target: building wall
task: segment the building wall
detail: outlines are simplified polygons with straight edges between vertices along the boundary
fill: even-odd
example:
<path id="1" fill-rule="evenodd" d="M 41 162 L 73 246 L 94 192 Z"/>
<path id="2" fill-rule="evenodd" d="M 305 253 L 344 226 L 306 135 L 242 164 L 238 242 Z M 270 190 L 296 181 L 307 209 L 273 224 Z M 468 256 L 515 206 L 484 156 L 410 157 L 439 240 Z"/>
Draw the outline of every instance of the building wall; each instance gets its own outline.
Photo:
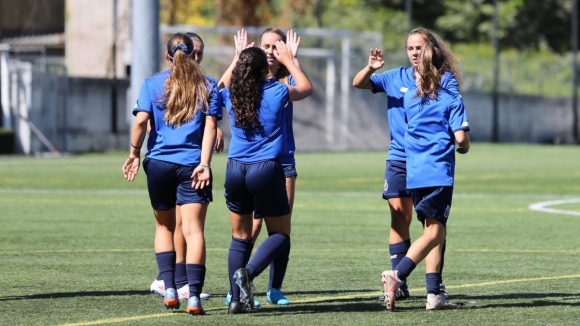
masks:
<path id="1" fill-rule="evenodd" d="M 62 33 L 64 30 L 64 12 L 65 0 L 17 0 L 9 1 L 5 0 L 0 2 L 0 38 L 51 33 Z"/>
<path id="2" fill-rule="evenodd" d="M 66 0 L 66 19 L 65 23 L 66 43 L 66 62 L 70 76 L 74 77 L 113 78 L 113 45 L 116 44 L 116 78 L 126 78 L 125 67 L 130 59 L 130 16 L 131 0 L 101 0 L 97 2 L 93 0 Z M 114 22 L 114 3 L 117 3 L 117 39 L 115 43 Z"/>

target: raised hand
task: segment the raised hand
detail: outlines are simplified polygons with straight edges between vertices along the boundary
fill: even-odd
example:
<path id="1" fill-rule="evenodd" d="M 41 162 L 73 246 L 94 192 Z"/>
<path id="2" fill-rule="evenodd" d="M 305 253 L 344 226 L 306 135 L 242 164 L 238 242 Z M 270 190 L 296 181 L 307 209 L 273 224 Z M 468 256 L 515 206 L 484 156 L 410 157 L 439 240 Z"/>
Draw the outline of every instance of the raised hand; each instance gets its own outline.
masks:
<path id="1" fill-rule="evenodd" d="M 247 33 L 248 32 L 244 29 L 237 31 L 237 35 L 234 35 L 234 40 L 236 53 L 235 54 L 237 57 L 246 48 L 254 46 L 254 42 L 248 44 Z"/>
<path id="2" fill-rule="evenodd" d="M 273 52 L 274 55 L 279 62 L 285 65 L 290 64 L 288 63 L 293 62 L 293 58 L 290 46 L 287 45 L 283 42 L 279 40 L 275 42 L 275 49 Z"/>
<path id="3" fill-rule="evenodd" d="M 286 45 L 289 46 L 293 57 L 296 58 L 297 56 L 299 46 L 300 42 L 300 37 L 292 30 L 288 30 L 287 33 L 286 41 Z"/>
<path id="4" fill-rule="evenodd" d="M 370 54 L 369 58 L 368 67 L 374 70 L 377 70 L 383 67 L 384 63 L 384 60 L 383 55 L 381 51 L 375 48 L 374 50 L 372 49 L 370 50 Z"/>

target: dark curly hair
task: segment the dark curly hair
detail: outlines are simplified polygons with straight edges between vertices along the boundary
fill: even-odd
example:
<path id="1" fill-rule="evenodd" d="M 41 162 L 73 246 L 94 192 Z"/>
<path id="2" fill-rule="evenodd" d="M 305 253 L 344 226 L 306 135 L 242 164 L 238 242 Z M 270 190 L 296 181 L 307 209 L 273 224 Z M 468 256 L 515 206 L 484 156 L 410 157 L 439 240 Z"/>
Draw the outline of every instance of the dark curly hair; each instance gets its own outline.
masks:
<path id="1" fill-rule="evenodd" d="M 240 53 L 238 62 L 232 71 L 230 89 L 230 97 L 232 104 L 233 113 L 235 117 L 235 125 L 240 128 L 258 128 L 262 126 L 259 120 L 259 110 L 261 105 L 262 95 L 262 83 L 265 82 L 268 65 L 266 53 L 262 49 L 255 47 L 251 47 L 244 50 Z"/>

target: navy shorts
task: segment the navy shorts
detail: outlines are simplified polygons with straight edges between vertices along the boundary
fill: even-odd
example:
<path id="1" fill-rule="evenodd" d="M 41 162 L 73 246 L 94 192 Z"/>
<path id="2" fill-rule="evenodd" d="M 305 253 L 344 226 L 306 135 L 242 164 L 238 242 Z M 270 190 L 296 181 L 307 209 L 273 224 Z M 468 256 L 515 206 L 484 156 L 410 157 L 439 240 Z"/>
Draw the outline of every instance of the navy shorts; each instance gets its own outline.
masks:
<path id="1" fill-rule="evenodd" d="M 406 178 L 407 174 L 405 161 L 387 160 L 384 180 L 383 197 L 384 199 L 395 198 L 407 197 L 411 197 L 411 193 L 406 187 Z"/>
<path id="2" fill-rule="evenodd" d="M 147 176 L 147 182 L 150 201 L 154 210 L 167 210 L 179 205 L 194 203 L 208 203 L 213 200 L 212 193 L 212 183 L 213 179 L 210 175 L 210 185 L 197 190 L 192 187 L 192 180 L 191 176 L 195 167 L 191 166 L 186 166 L 162 161 L 154 159 L 146 158 L 143 163 L 143 168 Z"/>
<path id="3" fill-rule="evenodd" d="M 225 195 L 227 207 L 233 212 L 241 215 L 254 213 L 254 218 L 273 217 L 286 215 L 290 213 L 290 209 L 286 189 L 284 172 L 280 162 L 272 160 L 249 164 L 245 164 L 229 158 L 227 165 L 225 179 Z"/>
<path id="4" fill-rule="evenodd" d="M 294 165 L 291 165 L 287 166 L 283 166 L 283 167 L 285 178 L 296 177 L 297 177 L 298 173 L 297 175 L 296 166 Z"/>
<path id="5" fill-rule="evenodd" d="M 445 186 L 447 187 L 432 187 L 413 189 L 412 192 L 413 201 L 418 220 L 424 223 L 424 218 L 429 217 L 434 218 L 445 227 L 448 219 L 451 207 L 453 191 L 453 187 Z"/>

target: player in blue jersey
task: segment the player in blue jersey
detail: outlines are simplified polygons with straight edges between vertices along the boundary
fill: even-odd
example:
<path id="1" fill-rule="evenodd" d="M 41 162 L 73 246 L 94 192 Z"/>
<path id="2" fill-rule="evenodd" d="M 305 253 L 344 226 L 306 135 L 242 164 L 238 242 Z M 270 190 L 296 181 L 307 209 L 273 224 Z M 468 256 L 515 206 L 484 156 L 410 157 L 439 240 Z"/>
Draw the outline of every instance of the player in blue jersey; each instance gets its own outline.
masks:
<path id="1" fill-rule="evenodd" d="M 140 150 L 146 134 L 148 122 L 152 125 L 147 144 L 147 153 L 143 165 L 146 174 L 150 200 L 156 220 L 155 249 L 158 268 L 165 285 L 164 306 L 168 309 L 176 309 L 180 307 L 175 281 L 176 254 L 174 248 L 174 234 L 176 223 L 175 207 L 179 205 L 182 218 L 182 230 L 187 244 L 186 267 L 190 295 L 186 306 L 189 314 L 205 314 L 199 298 L 203 287 L 206 269 L 205 264 L 206 257 L 204 233 L 204 226 L 208 206 L 212 199 L 211 169 L 210 165 L 215 141 L 217 120 L 221 119 L 221 102 L 216 81 L 205 75 L 202 69 L 192 57 L 194 50 L 193 40 L 187 34 L 177 33 L 172 35 L 167 43 L 166 59 L 171 62 L 171 68 L 146 79 L 142 85 L 137 103 L 133 111 L 135 118 L 131 135 L 131 151 L 123 166 L 124 176 L 129 181 L 133 181 L 140 167 Z"/>
<path id="2" fill-rule="evenodd" d="M 394 268 L 406 254 L 411 244 L 410 234 L 409 230 L 412 219 L 413 204 L 411 196 L 406 187 L 406 158 L 404 136 L 407 127 L 403 103 L 403 98 L 408 90 L 416 87 L 414 73 L 418 65 L 418 58 L 423 45 L 427 42 L 439 45 L 446 55 L 443 68 L 444 76 L 441 83 L 446 89 L 459 93 L 459 88 L 461 77 L 457 64 L 451 52 L 440 38 L 436 34 L 425 28 L 417 28 L 410 31 L 406 39 L 406 52 L 412 67 L 399 67 L 380 73 L 375 72 L 384 66 L 384 60 L 382 52 L 376 49 L 370 51 L 368 65 L 357 74 L 353 81 L 353 86 L 362 89 L 368 89 L 375 93 L 385 93 L 387 98 L 387 115 L 390 133 L 390 144 L 387 157 L 383 191 L 383 198 L 388 201 L 391 215 L 391 224 L 389 236 L 389 248 L 391 260 L 391 267 Z M 397 299 L 402 300 L 410 298 L 407 286 L 404 282 L 397 293 Z M 445 286 L 441 283 L 441 290 L 446 293 Z M 386 296 L 382 295 L 379 299 L 384 302 Z M 441 271 L 443 267 L 442 261 L 440 265 Z"/>
<path id="3" fill-rule="evenodd" d="M 175 280 L 179 299 L 189 299 L 189 285 L 187 284 L 186 259 L 186 242 L 181 229 L 181 214 L 179 204 L 176 207 L 176 224 L 174 236 L 174 243 L 176 255 Z M 194 51 L 191 56 L 199 65 L 203 59 L 204 49 L 204 43 L 202 39 L 198 34 L 190 32 L 185 33 L 192 38 L 194 46 Z M 150 285 L 150 291 L 163 296 L 165 295 L 165 285 L 160 273 Z M 223 151 L 223 135 L 221 130 L 217 127 L 216 141 L 214 151 L 216 153 Z M 200 299 L 205 300 L 210 298 L 209 293 L 200 293 Z M 148 134 L 150 131 L 150 123 L 148 126 Z"/>
<path id="4" fill-rule="evenodd" d="M 286 153 L 286 131 L 285 112 L 290 101 L 298 101 L 312 94 L 312 86 L 308 78 L 300 68 L 295 64 L 290 47 L 280 40 L 273 43 L 275 47 L 273 54 L 279 62 L 283 64 L 294 77 L 296 86 L 287 85 L 274 79 L 267 79 L 268 71 L 268 56 L 261 48 L 250 47 L 242 51 L 231 73 L 230 86 L 222 91 L 222 97 L 230 117 L 232 136 L 228 154 L 229 158 L 226 171 L 225 192 L 226 202 L 229 209 L 233 234 L 228 257 L 228 265 L 232 295 L 229 309 L 230 313 L 250 312 L 254 305 L 252 280 L 256 277 L 275 260 L 290 249 L 290 207 L 286 190 L 285 174 L 280 160 Z M 253 218 L 261 219 L 265 221 L 269 236 L 260 245 L 252 259 L 248 262 L 252 248 Z"/>
<path id="5" fill-rule="evenodd" d="M 423 259 L 439 260 L 446 237 L 446 227 L 451 207 L 454 181 L 455 159 L 455 150 L 461 154 L 467 153 L 470 147 L 468 118 L 460 94 L 444 89 L 442 83 L 442 69 L 446 55 L 438 45 L 427 41 L 422 48 L 415 73 L 417 86 L 406 93 L 404 97 L 404 105 L 408 124 L 404 138 L 407 157 L 407 187 L 412 193 L 413 203 L 418 217 L 423 224 L 423 235 L 413 242 L 406 255 L 393 270 L 383 271 L 382 276 L 386 297 L 386 309 L 392 311 L 395 306 L 397 289 Z M 427 309 L 455 309 L 457 305 L 446 301 L 439 287 L 441 278 L 438 266 L 426 262 Z"/>
<path id="6" fill-rule="evenodd" d="M 297 57 L 300 39 L 295 32 L 291 30 L 284 33 L 281 29 L 275 28 L 267 28 L 261 34 L 259 46 L 266 52 L 268 59 L 268 79 L 276 80 L 291 86 L 296 86 L 296 83 L 286 67 L 277 60 L 274 54 L 275 46 L 275 42 L 281 41 L 290 47 L 295 64 L 300 67 Z M 286 180 L 286 188 L 292 216 L 295 193 L 295 188 L 297 176 L 296 165 L 294 154 L 295 150 L 295 144 L 293 132 L 293 102 L 290 102 L 285 110 L 286 138 L 286 148 L 283 155 L 280 160 L 284 169 Z M 269 282 L 267 292 L 267 302 L 272 304 L 285 305 L 289 305 L 290 301 L 285 297 L 281 289 L 289 261 L 290 246 L 288 250 L 275 259 L 270 266 Z M 240 52 L 247 47 L 247 34 L 245 30 L 240 30 L 235 37 L 236 51 L 236 56 L 228 69 L 220 81 L 227 87 L 230 82 L 231 72 L 237 61 L 237 58 Z M 252 245 L 255 243 L 260 233 L 262 225 L 262 219 L 256 218 L 254 222 L 252 234 Z M 229 305 L 231 298 L 231 290 L 226 297 L 226 305 Z M 259 305 L 258 300 L 254 304 Z"/>

